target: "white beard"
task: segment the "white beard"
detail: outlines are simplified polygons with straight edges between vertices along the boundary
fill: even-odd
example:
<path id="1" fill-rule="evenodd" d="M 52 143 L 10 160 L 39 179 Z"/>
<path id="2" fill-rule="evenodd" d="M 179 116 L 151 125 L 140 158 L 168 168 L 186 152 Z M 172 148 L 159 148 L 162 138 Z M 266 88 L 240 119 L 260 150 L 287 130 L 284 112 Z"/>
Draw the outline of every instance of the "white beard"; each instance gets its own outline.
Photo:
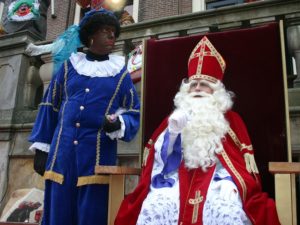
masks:
<path id="1" fill-rule="evenodd" d="M 199 93 L 204 97 L 194 97 L 195 93 L 188 94 L 179 92 L 175 97 L 174 101 L 177 108 L 184 110 L 189 114 L 189 120 L 186 126 L 182 131 L 182 135 L 183 155 L 186 167 L 190 169 L 200 168 L 201 167 L 204 172 L 209 167 L 214 165 L 217 159 L 216 154 L 220 153 L 223 150 L 222 139 L 228 131 L 229 125 L 224 116 L 224 114 L 232 105 L 232 101 L 229 93 L 224 90 L 220 92 L 216 91 L 211 95 L 204 93 Z"/>

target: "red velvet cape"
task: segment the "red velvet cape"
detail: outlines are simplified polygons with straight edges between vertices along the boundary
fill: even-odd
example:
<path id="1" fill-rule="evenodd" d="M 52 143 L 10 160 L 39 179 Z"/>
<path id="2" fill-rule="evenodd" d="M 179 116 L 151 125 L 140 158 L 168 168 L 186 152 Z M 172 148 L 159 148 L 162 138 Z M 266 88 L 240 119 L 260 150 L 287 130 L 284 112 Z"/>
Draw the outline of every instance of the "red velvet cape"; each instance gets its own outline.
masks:
<path id="1" fill-rule="evenodd" d="M 243 203 L 243 208 L 253 225 L 276 225 L 280 224 L 277 213 L 274 201 L 268 197 L 267 193 L 262 192 L 260 179 L 258 174 L 250 174 L 246 169 L 245 163 L 243 155 L 247 152 L 253 155 L 253 150 L 250 149 L 251 142 L 246 128 L 243 121 L 237 113 L 230 111 L 226 113 L 226 117 L 230 124 L 230 130 L 223 142 L 224 151 L 217 155 L 222 164 L 231 175 L 237 187 Z M 167 120 L 166 118 L 156 130 L 146 145 L 145 149 L 146 155 L 140 181 L 134 192 L 128 195 L 123 201 L 121 205 L 115 221 L 115 225 L 135 225 L 141 209 L 142 204 L 148 193 L 149 187 L 151 183 L 151 175 L 154 159 L 154 142 L 167 126 Z M 214 166 L 205 173 L 199 169 L 193 170 L 187 170 L 182 163 L 179 169 L 180 191 L 180 211 L 178 224 L 185 225 L 192 224 L 192 216 L 193 206 L 188 203 L 188 199 L 193 199 L 197 190 L 201 189 L 201 196 L 204 196 L 204 201 L 200 202 L 197 222 L 193 224 L 202 225 L 202 212 L 208 185 L 213 174 Z"/>

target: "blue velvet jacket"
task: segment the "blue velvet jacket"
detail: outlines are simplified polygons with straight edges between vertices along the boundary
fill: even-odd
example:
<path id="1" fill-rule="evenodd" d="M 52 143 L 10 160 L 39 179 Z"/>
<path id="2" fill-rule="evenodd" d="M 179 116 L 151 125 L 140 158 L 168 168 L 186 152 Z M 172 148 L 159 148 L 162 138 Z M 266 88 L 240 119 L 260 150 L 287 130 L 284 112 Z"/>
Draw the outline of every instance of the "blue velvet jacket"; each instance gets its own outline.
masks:
<path id="1" fill-rule="evenodd" d="M 127 110 L 121 115 L 125 123 L 125 132 L 122 140 L 127 141 L 132 140 L 139 128 L 140 105 L 138 97 L 129 74 L 124 66 L 119 73 L 114 76 L 100 77 L 93 77 L 81 75 L 75 70 L 71 62 L 67 61 L 53 78 L 43 98 L 29 141 L 46 143 L 50 144 L 50 149 L 46 167 L 45 178 L 62 184 L 65 176 L 68 170 L 64 162 L 70 158 L 70 154 L 76 154 L 76 163 L 78 179 L 77 186 L 92 184 L 102 183 L 101 176 L 95 175 L 94 171 L 95 165 L 115 165 L 117 154 L 117 141 L 110 139 L 102 129 L 102 122 L 105 115 L 113 114 L 120 108 Z"/>

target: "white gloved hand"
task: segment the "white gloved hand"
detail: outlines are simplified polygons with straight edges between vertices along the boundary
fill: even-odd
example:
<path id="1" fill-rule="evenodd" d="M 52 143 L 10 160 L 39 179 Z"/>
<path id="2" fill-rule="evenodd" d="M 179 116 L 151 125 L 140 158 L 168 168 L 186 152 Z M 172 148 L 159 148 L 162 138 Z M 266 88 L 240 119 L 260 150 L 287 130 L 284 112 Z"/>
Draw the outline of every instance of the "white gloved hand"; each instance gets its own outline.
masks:
<path id="1" fill-rule="evenodd" d="M 182 110 L 176 109 L 176 111 L 175 109 L 169 118 L 168 121 L 168 128 L 170 132 L 171 133 L 179 134 L 182 130 L 186 125 L 188 121 L 188 117 L 187 113 Z"/>
<path id="2" fill-rule="evenodd" d="M 218 189 L 219 191 L 219 197 L 225 201 L 237 201 L 238 199 L 239 194 L 236 186 L 233 182 L 229 180 L 223 179 L 224 180 L 217 181 L 212 187 L 212 189 Z"/>

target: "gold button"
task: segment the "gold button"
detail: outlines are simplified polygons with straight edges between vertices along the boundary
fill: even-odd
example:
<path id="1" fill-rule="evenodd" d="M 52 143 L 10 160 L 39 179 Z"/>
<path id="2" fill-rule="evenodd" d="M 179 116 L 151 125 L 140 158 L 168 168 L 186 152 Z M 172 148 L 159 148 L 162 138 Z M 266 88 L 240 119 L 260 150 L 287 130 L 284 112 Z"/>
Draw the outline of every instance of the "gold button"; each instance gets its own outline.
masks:
<path id="1" fill-rule="evenodd" d="M 84 110 L 84 106 L 80 106 L 80 110 Z"/>

